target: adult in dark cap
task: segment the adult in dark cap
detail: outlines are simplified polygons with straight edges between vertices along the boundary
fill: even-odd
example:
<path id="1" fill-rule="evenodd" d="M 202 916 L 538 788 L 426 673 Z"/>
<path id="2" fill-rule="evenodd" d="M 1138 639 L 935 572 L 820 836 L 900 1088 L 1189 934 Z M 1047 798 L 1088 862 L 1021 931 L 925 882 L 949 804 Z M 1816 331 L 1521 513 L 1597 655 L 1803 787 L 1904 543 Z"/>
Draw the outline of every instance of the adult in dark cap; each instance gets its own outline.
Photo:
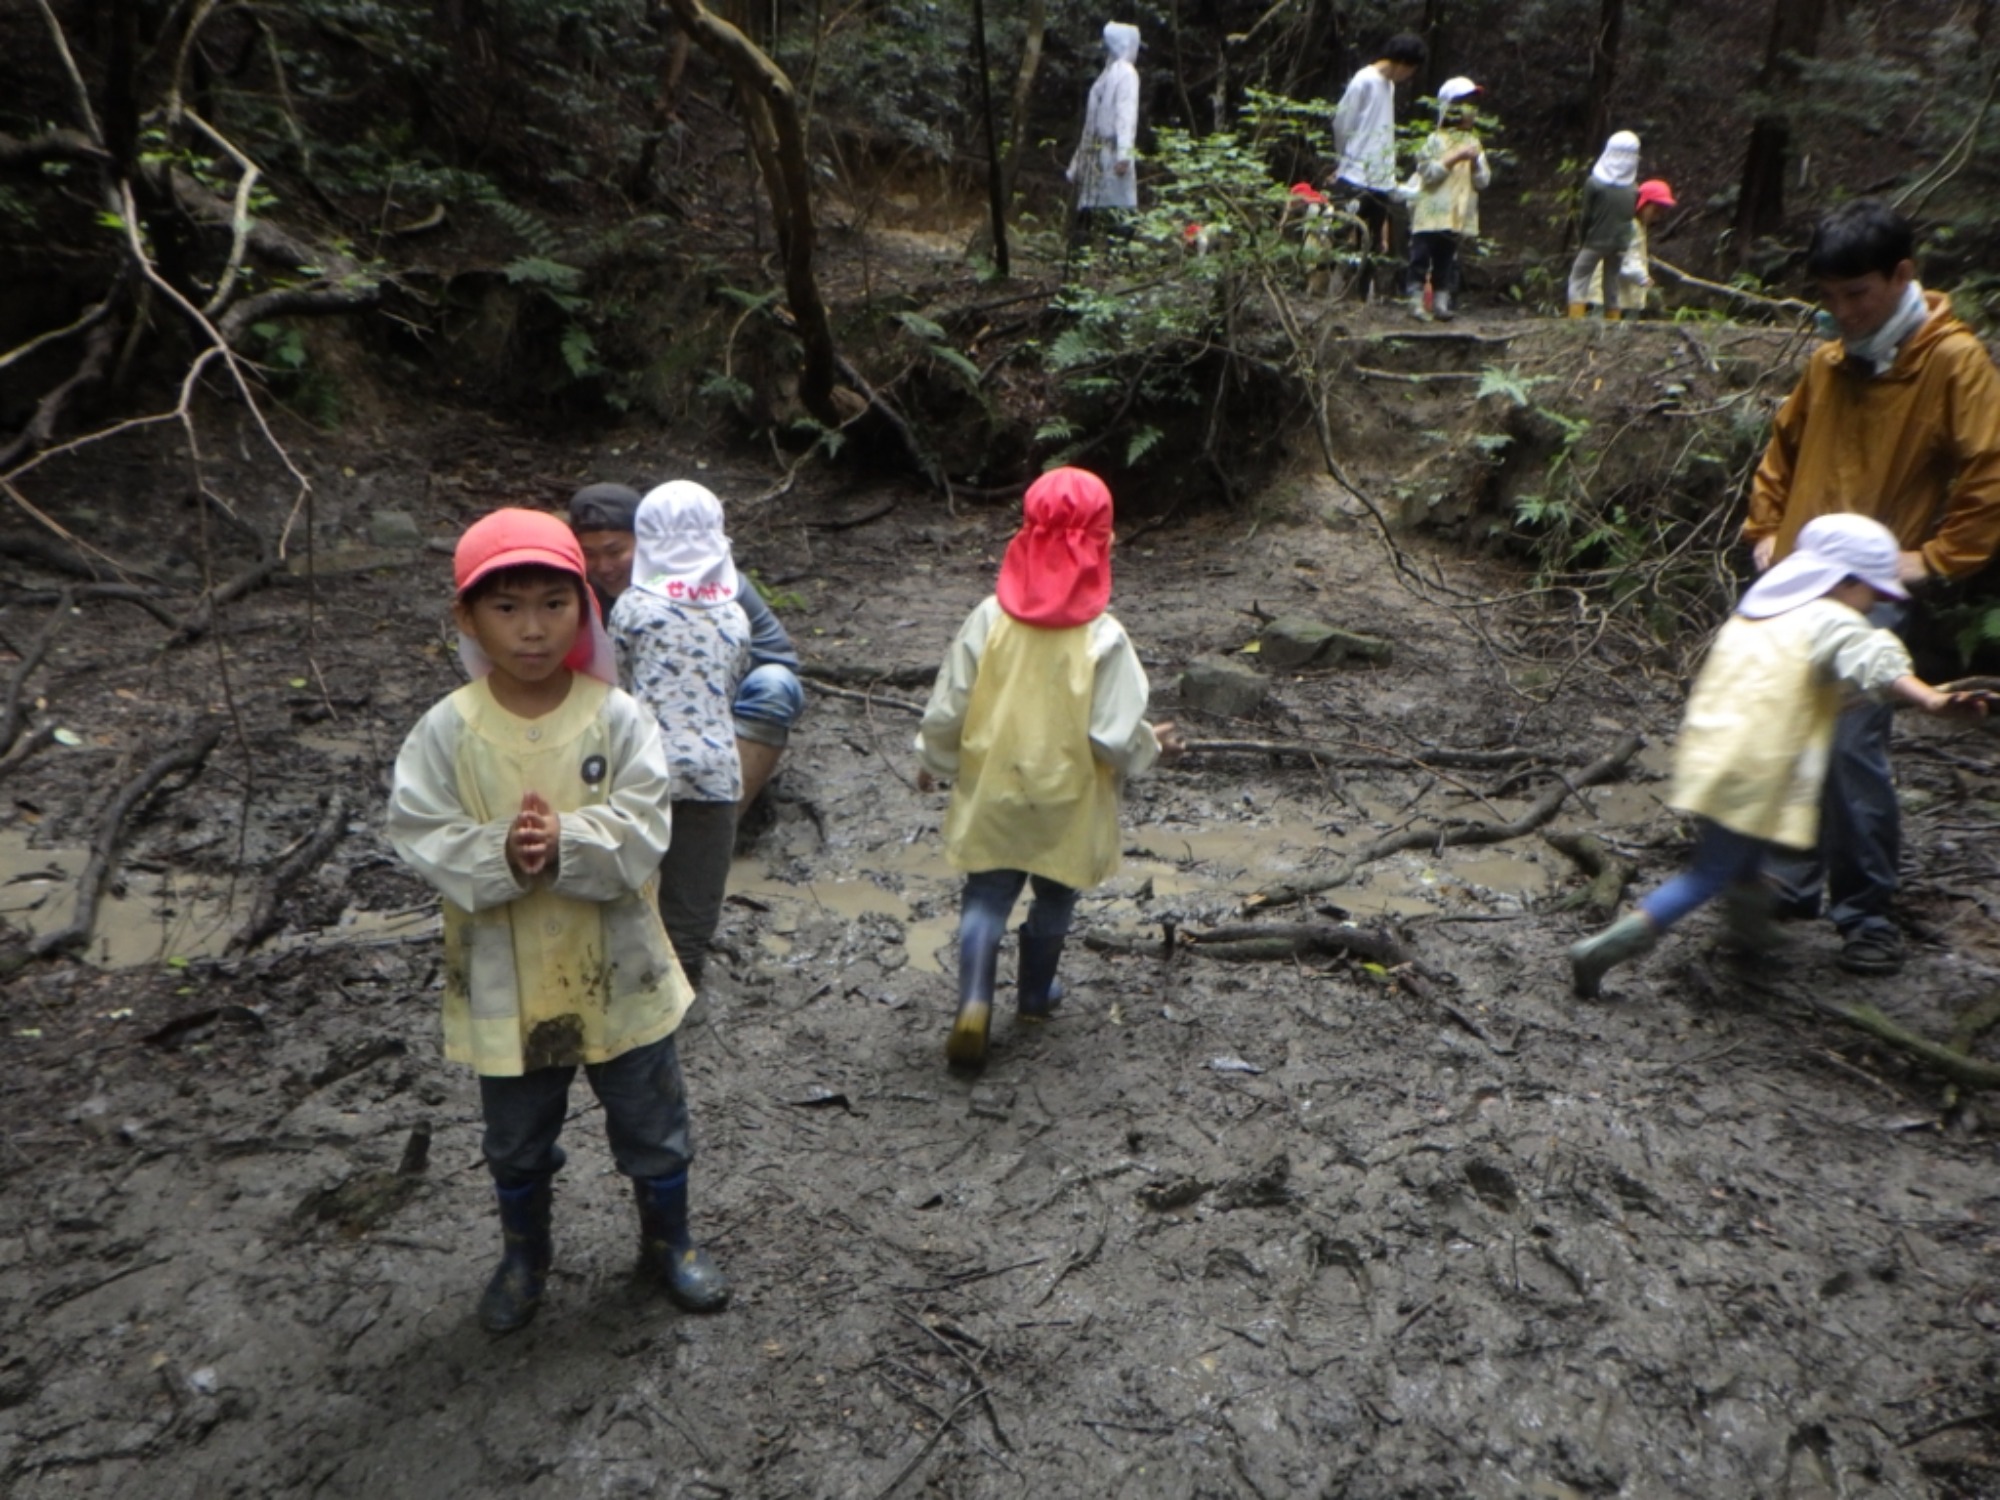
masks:
<path id="1" fill-rule="evenodd" d="M 732 708 L 743 782 L 739 816 L 750 807 L 774 773 L 805 702 L 798 675 L 800 660 L 789 636 L 747 575 L 739 599 L 751 625 L 751 670 L 738 686 Z M 634 523 L 642 497 L 635 489 L 615 483 L 596 483 L 577 490 L 569 505 L 569 524 L 584 552 L 589 578 L 607 617 L 613 603 L 630 585 L 635 543 Z"/>

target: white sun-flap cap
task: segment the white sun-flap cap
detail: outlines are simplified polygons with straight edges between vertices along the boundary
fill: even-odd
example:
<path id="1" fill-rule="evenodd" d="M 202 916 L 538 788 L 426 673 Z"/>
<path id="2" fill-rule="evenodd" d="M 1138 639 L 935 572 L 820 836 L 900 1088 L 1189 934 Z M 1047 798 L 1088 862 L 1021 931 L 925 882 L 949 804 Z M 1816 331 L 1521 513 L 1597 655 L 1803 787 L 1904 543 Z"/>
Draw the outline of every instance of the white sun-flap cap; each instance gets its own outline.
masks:
<path id="1" fill-rule="evenodd" d="M 1737 613 L 1756 620 L 1777 615 L 1822 596 L 1849 577 L 1858 578 L 1889 599 L 1908 599 L 1908 592 L 1897 577 L 1900 548 L 1894 535 L 1881 523 L 1853 513 L 1816 517 L 1800 531 L 1794 550 L 1755 582 L 1738 605 Z"/>

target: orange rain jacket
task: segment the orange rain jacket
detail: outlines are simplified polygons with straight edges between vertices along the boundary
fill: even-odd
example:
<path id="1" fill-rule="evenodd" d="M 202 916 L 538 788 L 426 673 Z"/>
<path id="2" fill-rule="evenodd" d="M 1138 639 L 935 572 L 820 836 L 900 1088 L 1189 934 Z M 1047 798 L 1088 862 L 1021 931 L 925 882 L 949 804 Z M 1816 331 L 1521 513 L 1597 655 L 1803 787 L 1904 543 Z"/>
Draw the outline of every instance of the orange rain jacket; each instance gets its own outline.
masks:
<path id="1" fill-rule="evenodd" d="M 1927 291 L 1930 316 L 1904 344 L 1890 370 L 1874 377 L 1844 368 L 1848 356 L 1839 340 L 1820 347 L 1777 416 L 1772 438 L 1755 475 L 1742 538 L 1751 543 L 1776 535 L 1775 561 L 1789 552 L 1800 529 L 1816 516 L 1845 512 L 1870 516 L 1894 531 L 1903 550 L 1920 550 L 1932 574 L 1955 579 L 1979 571 L 2000 544 L 2000 375 L 1975 333 L 1952 313 L 1948 296 Z"/>

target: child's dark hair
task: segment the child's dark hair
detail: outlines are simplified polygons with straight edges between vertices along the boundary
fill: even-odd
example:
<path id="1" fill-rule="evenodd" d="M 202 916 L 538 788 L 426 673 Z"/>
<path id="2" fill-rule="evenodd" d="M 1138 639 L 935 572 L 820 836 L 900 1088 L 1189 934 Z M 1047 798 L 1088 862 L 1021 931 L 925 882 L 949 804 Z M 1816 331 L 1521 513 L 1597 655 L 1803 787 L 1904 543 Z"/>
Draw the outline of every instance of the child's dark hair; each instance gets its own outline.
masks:
<path id="1" fill-rule="evenodd" d="M 522 563 L 492 570 L 475 580 L 459 597 L 459 602 L 468 608 L 502 587 L 532 588 L 558 582 L 570 584 L 576 589 L 580 609 L 588 606 L 584 595 L 585 581 L 581 576 L 562 568 L 539 563 Z"/>
<path id="2" fill-rule="evenodd" d="M 1387 61 L 1415 68 L 1423 65 L 1427 56 L 1427 46 L 1421 38 L 1411 33 L 1400 33 L 1391 37 L 1383 45 L 1380 56 Z"/>
<path id="3" fill-rule="evenodd" d="M 1876 273 L 1891 276 L 1901 262 L 1914 258 L 1914 230 L 1909 220 L 1879 199 L 1863 198 L 1845 204 L 1825 215 L 1816 226 L 1806 257 L 1807 272 L 1817 278 L 1851 278 Z"/>

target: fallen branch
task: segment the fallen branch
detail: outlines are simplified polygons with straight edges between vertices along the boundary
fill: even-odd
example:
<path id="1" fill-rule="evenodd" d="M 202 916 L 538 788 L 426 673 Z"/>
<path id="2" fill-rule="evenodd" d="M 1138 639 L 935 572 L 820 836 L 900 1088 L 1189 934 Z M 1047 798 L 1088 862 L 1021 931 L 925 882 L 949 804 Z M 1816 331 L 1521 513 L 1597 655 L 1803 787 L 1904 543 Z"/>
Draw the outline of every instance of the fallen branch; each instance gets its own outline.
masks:
<path id="1" fill-rule="evenodd" d="M 194 611 L 178 624 L 170 644 L 186 644 L 197 640 L 211 628 L 217 609 L 238 599 L 269 582 L 286 568 L 285 560 L 275 557 L 267 557 L 204 595 Z"/>
<path id="2" fill-rule="evenodd" d="M 1626 887 L 1636 875 L 1636 865 L 1615 854 L 1603 840 L 1592 834 L 1550 832 L 1543 835 L 1544 841 L 1576 863 L 1591 879 L 1587 887 L 1556 904 L 1558 910 L 1582 910 L 1601 920 L 1609 917 L 1617 908 Z"/>
<path id="3" fill-rule="evenodd" d="M 157 757 L 121 788 L 103 814 L 78 886 L 75 911 L 66 926 L 38 936 L 28 944 L 28 957 L 42 959 L 88 942 L 104 888 L 111 871 L 126 821 L 134 811 L 165 779 L 176 771 L 198 767 L 221 739 L 224 726 L 215 722 L 181 745 Z"/>
<path id="4" fill-rule="evenodd" d="M 1822 1000 L 1809 994 L 1804 998 L 1819 1012 L 1873 1036 L 1935 1069 L 1960 1087 L 1971 1089 L 2000 1089 L 2000 1066 L 1969 1057 L 1948 1045 L 1929 1040 L 1897 1024 L 1872 1005 L 1846 1005 Z"/>
<path id="5" fill-rule="evenodd" d="M 26 725 L 26 714 L 21 706 L 27 680 L 40 664 L 53 642 L 72 617 L 73 599 L 69 591 L 63 591 L 59 596 L 50 618 L 23 654 L 9 682 L 0 716 L 0 756 L 10 750 Z"/>
<path id="6" fill-rule="evenodd" d="M 246 952 L 260 945 L 279 925 L 279 903 L 288 890 L 330 854 L 345 830 L 346 807 L 344 798 L 337 790 L 327 798 L 322 818 L 309 836 L 275 865 L 258 894 L 249 919 L 229 941 L 229 952 Z"/>
<path id="7" fill-rule="evenodd" d="M 13 596 L 8 602 L 26 605 L 55 604 L 66 594 L 78 601 L 100 599 L 133 604 L 169 628 L 178 630 L 183 622 L 168 607 L 155 591 L 142 586 L 116 583 L 88 583 L 61 591 L 41 590 Z"/>
<path id="8" fill-rule="evenodd" d="M 1651 268 L 1660 273 L 1673 285 L 1686 287 L 1720 297 L 1736 304 L 1764 312 L 1810 317 L 1817 311 L 1815 305 L 1793 298 L 1771 298 L 1728 285 L 1704 279 L 1654 257 L 1650 262 Z"/>
<path id="9" fill-rule="evenodd" d="M 800 678 L 804 683 L 821 693 L 870 705 L 878 704 L 921 717 L 926 710 L 924 705 L 910 700 L 864 691 L 857 691 L 839 686 L 808 676 Z"/>
<path id="10" fill-rule="evenodd" d="M 1351 368 L 1365 380 L 1386 381 L 1418 385 L 1440 382 L 1478 380 L 1483 378 L 1481 372 L 1441 372 L 1409 373 L 1389 371 L 1357 364 Z"/>
<path id="11" fill-rule="evenodd" d="M 1329 875 L 1251 895 L 1245 903 L 1246 910 L 1282 905 L 1349 883 L 1361 868 L 1389 855 L 1411 849 L 1496 844 L 1519 838 L 1552 820 L 1571 793 L 1617 776 L 1645 742 L 1638 733 L 1627 733 L 1614 747 L 1575 776 L 1548 791 L 1517 818 L 1508 822 L 1460 822 L 1403 830 L 1378 838 L 1354 853 Z"/>
<path id="12" fill-rule="evenodd" d="M 55 741 L 55 727 L 51 725 L 41 725 L 17 742 L 10 750 L 0 757 L 0 780 L 5 778 L 34 755 Z"/>

